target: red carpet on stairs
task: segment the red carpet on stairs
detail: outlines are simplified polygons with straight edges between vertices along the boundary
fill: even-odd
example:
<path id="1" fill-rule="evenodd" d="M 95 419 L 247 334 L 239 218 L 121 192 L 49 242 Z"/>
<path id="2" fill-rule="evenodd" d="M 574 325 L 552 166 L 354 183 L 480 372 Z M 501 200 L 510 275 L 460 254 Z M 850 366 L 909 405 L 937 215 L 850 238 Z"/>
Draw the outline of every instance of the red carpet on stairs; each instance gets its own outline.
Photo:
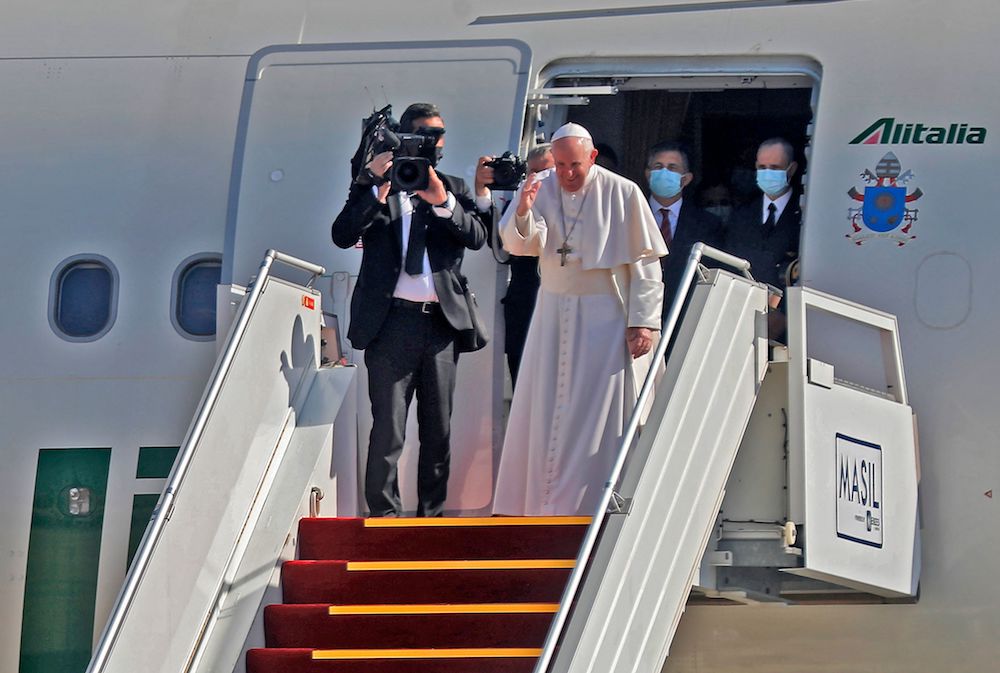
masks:
<path id="1" fill-rule="evenodd" d="M 247 652 L 247 673 L 530 673 L 533 669 L 590 519 L 582 517 L 405 519 L 305 518 L 299 524 L 299 560 L 287 562 L 282 569 L 283 604 L 264 608 L 266 647 Z"/>
<path id="2" fill-rule="evenodd" d="M 347 571 L 347 561 L 290 561 L 282 567 L 283 596 L 286 603 L 375 603 L 389 601 L 401 603 L 448 603 L 463 602 L 492 603 L 508 601 L 515 596 L 518 601 L 537 602 L 559 602 L 570 569 L 518 569 L 492 573 L 487 578 L 481 570 L 368 571 L 363 573 Z"/>
<path id="3" fill-rule="evenodd" d="M 399 659 L 376 659 L 333 662 L 312 659 L 312 649 L 255 649 L 247 652 L 247 673 L 263 673 L 267 671 L 286 673 L 532 673 L 536 658 L 506 659 L 472 658 L 403 660 Z"/>
<path id="4" fill-rule="evenodd" d="M 587 525 L 502 525 L 485 523 L 509 518 L 468 519 L 484 523 L 480 525 L 405 526 L 410 519 L 384 519 L 390 525 L 366 526 L 366 519 L 352 518 L 304 518 L 299 523 L 299 558 L 303 560 L 334 559 L 356 560 L 485 559 L 575 559 Z M 587 519 L 563 517 L 571 521 Z M 543 518 L 535 521 L 548 521 L 556 518 Z"/>

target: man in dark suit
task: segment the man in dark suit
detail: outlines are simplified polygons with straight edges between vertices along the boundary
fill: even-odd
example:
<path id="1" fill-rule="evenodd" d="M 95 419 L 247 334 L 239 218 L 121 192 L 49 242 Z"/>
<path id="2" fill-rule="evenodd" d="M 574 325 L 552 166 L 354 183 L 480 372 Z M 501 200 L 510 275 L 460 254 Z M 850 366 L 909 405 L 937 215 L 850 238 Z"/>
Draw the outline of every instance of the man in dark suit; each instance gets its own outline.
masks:
<path id="1" fill-rule="evenodd" d="M 441 516 L 446 498 L 450 459 L 450 421 L 459 353 L 474 349 L 474 329 L 465 294 L 469 291 L 461 267 L 465 249 L 480 249 L 488 231 L 464 180 L 430 170 L 430 181 L 426 191 L 391 193 L 387 176 L 392 164 L 392 152 L 375 155 L 353 181 L 346 204 L 332 225 L 333 242 L 344 249 L 355 245 L 360 237 L 364 250 L 358 280 L 352 299 L 348 337 L 355 348 L 364 349 L 373 417 L 365 484 L 366 498 L 371 516 L 397 516 L 403 513 L 398 486 L 397 463 L 402 451 L 408 406 L 416 393 L 420 446 L 418 462 L 418 516 Z M 420 102 L 409 107 L 400 118 L 401 133 L 421 133 L 421 129 L 445 127 L 437 106 Z M 438 153 L 444 144 L 443 132 L 438 140 Z"/>
<path id="2" fill-rule="evenodd" d="M 528 330 L 535 306 L 540 280 L 537 257 L 510 255 L 506 261 L 510 268 L 510 276 L 505 297 L 501 300 L 504 310 L 504 346 L 512 383 L 516 387 L 519 368 Z M 480 159 L 475 178 L 475 191 L 478 208 L 484 210 L 492 204 L 492 194 L 487 185 L 493 182 L 493 169 L 485 165 L 495 157 L 483 155 Z M 535 146 L 528 152 L 525 162 L 529 174 L 551 169 L 554 165 L 550 144 L 546 143 Z M 495 233 L 496 222 L 492 219 L 487 222 Z M 502 247 L 497 234 L 494 243 L 496 248 Z M 492 214 L 498 219 L 498 209 L 493 209 Z"/>
<path id="3" fill-rule="evenodd" d="M 684 200 L 683 191 L 693 180 L 687 152 L 678 142 L 660 142 L 648 149 L 645 174 L 650 190 L 649 204 L 669 250 L 669 254 L 661 259 L 664 286 L 664 318 L 677 293 L 692 246 L 699 241 L 716 248 L 721 244 L 722 228 L 718 218 L 695 205 L 692 200 Z"/>
<path id="4" fill-rule="evenodd" d="M 801 221 L 801 210 L 790 183 L 798 168 L 794 158 L 794 149 L 789 142 L 781 138 L 771 138 L 760 144 L 756 156 L 756 181 L 762 194 L 734 213 L 727 230 L 724 248 L 732 254 L 750 261 L 750 272 L 756 280 L 784 289 L 786 285 L 786 271 L 798 257 Z M 773 310 L 769 315 L 769 332 L 773 338 L 780 338 L 785 328 L 784 314 Z"/>

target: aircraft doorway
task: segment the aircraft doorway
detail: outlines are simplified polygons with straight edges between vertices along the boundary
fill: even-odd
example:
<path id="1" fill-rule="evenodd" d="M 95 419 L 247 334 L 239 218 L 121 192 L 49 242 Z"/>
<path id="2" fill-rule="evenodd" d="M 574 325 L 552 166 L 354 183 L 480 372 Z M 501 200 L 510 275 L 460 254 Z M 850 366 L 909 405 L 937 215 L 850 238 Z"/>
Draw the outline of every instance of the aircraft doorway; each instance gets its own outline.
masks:
<path id="1" fill-rule="evenodd" d="M 730 222 L 730 232 L 738 232 L 753 211 L 760 217 L 761 191 L 757 186 L 756 155 L 760 142 L 780 136 L 792 145 L 798 169 L 791 180 L 792 198 L 803 205 L 808 191 L 808 164 L 819 83 L 818 69 L 774 72 L 778 65 L 770 63 L 772 74 L 734 74 L 748 63 L 728 64 L 730 72 L 707 73 L 712 58 L 687 60 L 684 69 L 668 74 L 655 68 L 669 65 L 668 58 L 656 63 L 639 60 L 606 64 L 577 62 L 554 64 L 541 74 L 544 87 L 533 91 L 527 124 L 528 145 L 549 139 L 553 130 L 566 122 L 580 123 L 590 131 L 607 167 L 638 183 L 648 193 L 646 173 L 648 149 L 661 142 L 677 142 L 686 147 L 693 180 L 684 193 L 684 209 L 690 201 L 704 206 L 709 195 L 718 200 L 720 191 L 731 207 L 749 206 Z M 824 550 L 818 538 L 807 547 L 808 532 L 789 499 L 790 483 L 800 483 L 801 474 L 789 470 L 787 425 L 789 398 L 768 393 L 750 427 L 728 481 L 716 526 L 718 542 L 702 560 L 692 595 L 708 599 L 725 598 L 742 602 L 801 601 L 883 602 L 912 600 L 903 592 L 870 591 L 847 575 L 864 573 L 860 566 L 853 566 L 840 578 L 813 572 L 812 566 L 823 561 Z M 790 262 L 775 281 L 766 277 L 775 268 L 762 265 L 750 268 L 755 277 L 773 285 L 785 282 Z M 770 370 L 769 385 L 787 388 L 787 369 L 779 365 Z M 791 261 L 793 249 L 782 237 L 779 242 Z M 789 240 L 799 234 L 797 218 L 793 235 L 791 225 L 786 228 Z M 711 554 L 722 550 L 725 560 Z M 769 234 L 778 226 L 772 219 Z"/>
<path id="2" fill-rule="evenodd" d="M 532 118 L 536 140 L 548 137 L 555 128 L 568 120 L 587 126 L 604 157 L 598 161 L 638 183 L 648 193 L 645 175 L 647 149 L 661 141 L 680 142 L 688 151 L 694 179 L 683 194 L 700 205 L 725 206 L 722 215 L 760 195 L 755 184 L 755 153 L 760 141 L 775 137 L 785 137 L 794 147 L 799 169 L 791 182 L 796 195 L 802 195 L 819 77 L 814 69 L 790 63 L 782 74 L 655 74 L 655 65 L 638 61 L 634 64 L 553 64 L 545 90 L 545 97 Z M 693 72 L 703 73 L 709 60 L 683 64 Z M 730 64 L 725 67 L 733 73 L 740 67 Z M 776 71 L 773 62 L 762 69 Z"/>

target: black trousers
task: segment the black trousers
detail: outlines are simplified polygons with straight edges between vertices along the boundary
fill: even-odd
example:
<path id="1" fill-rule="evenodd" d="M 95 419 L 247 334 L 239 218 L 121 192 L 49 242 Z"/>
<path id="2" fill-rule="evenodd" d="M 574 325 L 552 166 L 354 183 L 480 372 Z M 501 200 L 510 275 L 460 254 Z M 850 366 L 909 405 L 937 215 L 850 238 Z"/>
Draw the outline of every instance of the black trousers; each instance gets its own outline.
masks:
<path id="1" fill-rule="evenodd" d="M 368 455 L 365 488 L 366 499 L 371 516 L 399 516 L 402 512 L 398 481 L 398 461 L 403 449 L 407 413 L 411 400 L 416 394 L 419 438 L 418 475 L 418 516 L 441 516 L 446 498 L 450 459 L 450 421 L 456 377 L 458 355 L 454 347 L 454 330 L 442 315 L 438 306 L 393 299 L 393 305 L 377 337 L 365 351 L 373 418 Z"/>
<path id="2" fill-rule="evenodd" d="M 520 298 L 513 301 L 509 294 L 504 302 L 505 336 L 505 348 L 508 365 L 513 385 L 516 385 L 520 364 L 535 303 L 534 295 L 528 299 Z"/>
<path id="3" fill-rule="evenodd" d="M 666 365 L 669 361 L 691 301 L 692 292 L 688 291 L 683 301 L 682 307 L 664 355 Z M 673 295 L 667 297 L 665 294 L 661 317 L 665 322 L 674 299 Z M 691 289 L 693 292 L 693 285 Z"/>
<path id="4" fill-rule="evenodd" d="M 536 257 L 525 257 L 512 255 L 510 259 L 511 277 L 506 294 L 503 300 L 505 328 L 505 350 L 512 381 L 515 387 L 527 334 L 537 298 L 540 282 L 538 271 L 538 262 Z"/>

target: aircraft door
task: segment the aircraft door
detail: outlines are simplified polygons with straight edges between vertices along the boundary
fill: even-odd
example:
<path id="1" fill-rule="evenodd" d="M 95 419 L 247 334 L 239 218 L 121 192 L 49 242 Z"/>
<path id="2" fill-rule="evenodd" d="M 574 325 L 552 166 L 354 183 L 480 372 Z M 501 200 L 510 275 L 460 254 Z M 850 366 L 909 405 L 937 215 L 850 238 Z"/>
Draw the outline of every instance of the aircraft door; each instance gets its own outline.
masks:
<path id="1" fill-rule="evenodd" d="M 359 145 L 362 118 L 391 102 L 395 118 L 412 102 L 432 102 L 440 107 L 448 131 L 440 170 L 465 179 L 471 190 L 478 156 L 519 149 L 531 56 L 526 44 L 509 40 L 470 41 L 276 46 L 260 51 L 249 64 L 234 157 L 222 282 L 243 284 L 254 274 L 262 254 L 270 247 L 324 265 L 330 274 L 316 284 L 324 294 L 324 306 L 336 313 L 343 335 L 351 324 L 347 309 L 362 255 L 361 247 L 343 250 L 332 245 L 329 228 L 346 200 L 350 179 L 350 159 Z M 507 269 L 497 265 L 489 249 L 466 252 L 463 270 L 474 289 L 492 341 L 484 350 L 461 356 L 452 425 L 452 475 L 448 510 L 484 510 L 490 505 L 498 437 L 494 436 L 502 406 L 502 325 L 497 319 Z M 416 428 L 412 411 L 400 481 L 406 509 L 415 507 L 415 468 Z M 363 455 L 371 423 L 364 375 L 359 386 L 358 442 Z M 363 365 L 363 352 L 353 351 L 345 338 L 345 357 Z"/>
<path id="2" fill-rule="evenodd" d="M 917 498 L 919 469 L 914 416 L 908 402 L 895 317 L 806 288 L 788 287 L 788 412 L 789 518 L 804 529 L 804 566 L 787 572 L 886 597 L 903 598 L 916 596 L 920 574 L 920 538 Z M 834 334 L 857 348 L 851 359 L 837 358 L 821 343 Z M 861 371 L 851 369 L 880 351 L 882 363 L 872 362 Z"/>

